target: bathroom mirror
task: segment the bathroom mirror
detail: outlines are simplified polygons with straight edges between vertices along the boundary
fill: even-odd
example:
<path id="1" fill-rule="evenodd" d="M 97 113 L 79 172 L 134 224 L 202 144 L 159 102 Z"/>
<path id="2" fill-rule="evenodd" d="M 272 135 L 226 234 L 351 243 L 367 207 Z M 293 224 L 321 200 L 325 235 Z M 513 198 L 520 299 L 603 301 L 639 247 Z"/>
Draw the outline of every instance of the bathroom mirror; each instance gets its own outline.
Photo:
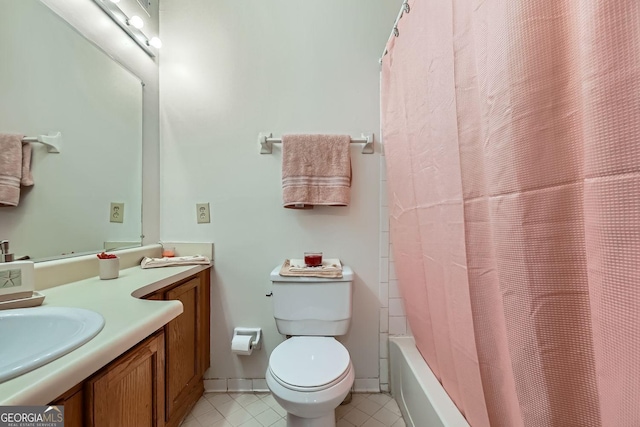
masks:
<path id="1" fill-rule="evenodd" d="M 10 240 L 11 250 L 17 257 L 28 256 L 35 261 L 99 251 L 117 247 L 139 246 L 141 242 L 142 166 L 142 106 L 143 86 L 140 80 L 80 34 L 66 22 L 38 0 L 0 0 L 0 128 L 0 133 L 14 133 L 32 137 L 59 131 L 63 135 L 60 154 L 51 153 L 41 144 L 33 144 L 32 169 L 35 185 L 29 188 L 22 188 L 18 207 L 0 207 L 0 239 Z M 124 209 L 118 215 L 123 222 L 110 222 L 111 203 L 124 203 Z"/>

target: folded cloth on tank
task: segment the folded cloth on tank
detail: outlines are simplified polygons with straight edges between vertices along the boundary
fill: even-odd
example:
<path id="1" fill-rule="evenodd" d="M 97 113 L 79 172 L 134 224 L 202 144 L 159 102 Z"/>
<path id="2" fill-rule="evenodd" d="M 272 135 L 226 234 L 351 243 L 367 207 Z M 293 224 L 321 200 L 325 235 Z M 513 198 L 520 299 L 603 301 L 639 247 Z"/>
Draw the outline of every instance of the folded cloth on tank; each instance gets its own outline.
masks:
<path id="1" fill-rule="evenodd" d="M 154 268 L 171 266 L 190 265 L 206 265 L 210 264 L 210 260 L 208 257 L 200 255 L 195 255 L 193 256 L 170 257 L 160 258 L 154 258 L 144 257 L 141 262 L 141 266 L 143 269 L 150 268 Z"/>
<path id="2" fill-rule="evenodd" d="M 338 278 L 342 278 L 342 265 L 340 259 L 324 259 L 321 266 L 313 267 L 307 267 L 302 259 L 286 259 L 279 273 L 281 276 L 302 277 Z"/>
<path id="3" fill-rule="evenodd" d="M 340 259 L 324 259 L 321 266 L 312 267 L 306 266 L 306 265 L 303 259 L 290 259 L 289 262 L 290 267 L 290 271 L 307 271 L 315 269 L 322 271 L 342 271 L 342 265 Z"/>

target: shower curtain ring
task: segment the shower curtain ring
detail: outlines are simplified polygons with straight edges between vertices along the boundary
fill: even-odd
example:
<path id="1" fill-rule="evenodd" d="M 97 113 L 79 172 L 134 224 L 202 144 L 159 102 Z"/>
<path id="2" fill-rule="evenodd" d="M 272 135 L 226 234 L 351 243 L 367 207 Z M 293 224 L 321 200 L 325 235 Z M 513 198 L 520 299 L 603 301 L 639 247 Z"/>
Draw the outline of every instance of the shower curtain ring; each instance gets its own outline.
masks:
<path id="1" fill-rule="evenodd" d="M 394 26 L 393 31 L 394 36 L 397 37 L 399 36 L 399 31 L 397 26 Z"/>
<path id="2" fill-rule="evenodd" d="M 405 13 L 409 13 L 410 12 L 410 8 L 409 4 L 405 2 L 404 5 L 404 11 Z"/>

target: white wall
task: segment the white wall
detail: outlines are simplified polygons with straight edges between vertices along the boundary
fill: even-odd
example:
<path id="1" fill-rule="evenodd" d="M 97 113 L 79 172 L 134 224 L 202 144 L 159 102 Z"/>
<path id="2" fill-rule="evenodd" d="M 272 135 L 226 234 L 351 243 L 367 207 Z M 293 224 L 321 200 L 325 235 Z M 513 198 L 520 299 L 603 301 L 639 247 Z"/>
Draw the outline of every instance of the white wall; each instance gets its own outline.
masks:
<path id="1" fill-rule="evenodd" d="M 285 210 L 281 206 L 281 150 L 277 145 L 272 155 L 259 155 L 257 133 L 268 130 L 276 135 L 295 132 L 360 134 L 363 130 L 378 133 L 378 59 L 400 6 L 400 0 L 304 0 L 185 1 L 165 0 L 161 1 L 160 33 L 164 43 L 160 68 L 161 106 L 161 239 L 168 241 L 214 241 L 216 247 L 212 314 L 212 365 L 208 377 L 234 388 L 241 388 L 250 383 L 225 379 L 264 378 L 270 351 L 284 339 L 275 329 L 270 300 L 264 297 L 269 288 L 269 271 L 286 258 L 297 257 L 305 250 L 322 250 L 327 257 L 339 257 L 356 271 L 353 325 L 348 335 L 341 338 L 351 353 L 357 376 L 356 389 L 377 388 L 379 372 L 379 273 L 380 199 L 379 150 L 373 155 L 361 155 L 359 146 L 352 146 L 353 175 L 352 204 L 348 208 L 318 207 L 310 211 Z M 265 348 L 249 357 L 237 357 L 229 352 L 233 326 L 261 326 L 265 332 Z M 212 224 L 196 225 L 195 203 L 210 202 Z"/>
<path id="2" fill-rule="evenodd" d="M 389 336 L 412 335 L 410 330 L 405 311 L 404 302 L 399 290 L 389 230 L 389 205 L 388 201 L 385 156 L 383 154 L 380 158 L 381 177 L 380 186 L 380 215 L 381 219 L 380 236 L 380 282 L 379 289 L 380 311 L 380 390 L 386 392 L 390 390 L 389 379 L 389 353 L 388 340 Z"/>

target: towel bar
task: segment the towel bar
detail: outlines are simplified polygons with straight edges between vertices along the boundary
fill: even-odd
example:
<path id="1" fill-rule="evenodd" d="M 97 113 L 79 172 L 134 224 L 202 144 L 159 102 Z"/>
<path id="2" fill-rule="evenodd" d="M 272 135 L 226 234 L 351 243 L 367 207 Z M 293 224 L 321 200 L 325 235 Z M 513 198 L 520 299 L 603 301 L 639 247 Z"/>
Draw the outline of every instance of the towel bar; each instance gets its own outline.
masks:
<path id="1" fill-rule="evenodd" d="M 21 140 L 24 142 L 37 143 L 41 143 L 46 146 L 49 153 L 60 153 L 61 147 L 61 132 L 50 132 L 49 135 L 40 135 L 36 137 L 26 137 Z"/>
<path id="2" fill-rule="evenodd" d="M 277 144 L 282 142 L 281 138 L 273 138 L 272 133 L 268 132 L 264 132 L 258 134 L 258 140 L 260 147 L 260 154 L 272 154 L 272 144 Z M 360 138 L 351 138 L 351 143 L 360 143 L 364 144 L 362 150 L 362 154 L 374 154 L 374 133 L 362 133 Z"/>

